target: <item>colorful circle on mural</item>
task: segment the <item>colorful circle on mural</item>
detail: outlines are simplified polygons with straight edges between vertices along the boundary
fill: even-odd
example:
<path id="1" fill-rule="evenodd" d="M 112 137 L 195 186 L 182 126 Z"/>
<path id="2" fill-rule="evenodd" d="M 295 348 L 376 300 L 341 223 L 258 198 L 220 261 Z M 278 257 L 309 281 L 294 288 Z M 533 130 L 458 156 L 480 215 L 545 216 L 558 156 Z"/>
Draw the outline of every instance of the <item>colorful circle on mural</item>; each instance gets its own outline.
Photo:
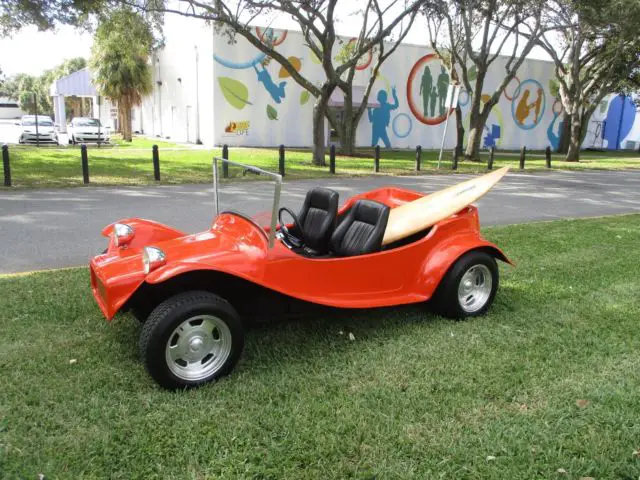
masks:
<path id="1" fill-rule="evenodd" d="M 537 81 L 533 79 L 527 79 L 519 84 L 513 95 L 511 107 L 512 116 L 516 125 L 521 129 L 528 130 L 535 128 L 541 121 L 545 110 L 546 102 L 545 93 L 541 84 Z"/>
<path id="2" fill-rule="evenodd" d="M 470 103 L 471 99 L 471 95 L 467 90 L 463 89 L 461 89 L 459 96 L 458 104 L 460 107 L 464 107 Z"/>
<path id="3" fill-rule="evenodd" d="M 279 45 L 283 43 L 287 36 L 289 30 L 283 30 L 279 36 L 274 36 L 274 31 L 272 28 L 268 27 L 264 29 L 260 27 L 256 26 L 255 30 L 258 37 L 262 43 L 265 43 L 265 36 L 271 40 L 271 46 L 274 47 Z"/>
<path id="4" fill-rule="evenodd" d="M 428 125 L 437 125 L 443 122 L 447 116 L 444 105 L 449 84 L 449 76 L 443 68 L 440 69 L 440 73 L 435 77 L 431 71 L 431 64 L 441 64 L 440 59 L 436 54 L 427 54 L 421 58 L 415 63 L 410 72 L 407 81 L 406 95 L 409 107 L 413 115 L 421 122 Z M 418 82 L 415 82 L 415 78 L 420 72 L 422 76 Z M 431 90 L 427 95 L 426 90 Z M 418 83 L 415 87 L 413 83 Z"/>
<path id="5" fill-rule="evenodd" d="M 364 70 L 369 67 L 372 61 L 373 57 L 372 49 L 369 49 L 366 54 L 361 57 L 356 64 L 356 70 Z M 351 45 L 356 42 L 357 42 L 357 38 L 351 38 L 347 44 L 347 46 Z"/>
<path id="6" fill-rule="evenodd" d="M 412 129 L 412 121 L 410 116 L 405 113 L 398 113 L 394 118 L 392 122 L 392 129 L 395 135 L 399 138 L 405 138 L 411 133 Z"/>
<path id="7" fill-rule="evenodd" d="M 507 100 L 512 101 L 513 101 L 513 99 L 514 95 L 509 96 L 510 95 L 506 92 L 510 89 L 510 85 L 515 81 L 517 84 L 515 88 L 514 94 L 515 94 L 521 83 L 519 78 L 515 75 L 506 86 L 503 92 L 504 95 Z"/>
<path id="8" fill-rule="evenodd" d="M 560 98 L 556 98 L 552 106 L 552 110 L 555 116 L 556 115 L 560 115 L 564 110 L 562 103 Z"/>

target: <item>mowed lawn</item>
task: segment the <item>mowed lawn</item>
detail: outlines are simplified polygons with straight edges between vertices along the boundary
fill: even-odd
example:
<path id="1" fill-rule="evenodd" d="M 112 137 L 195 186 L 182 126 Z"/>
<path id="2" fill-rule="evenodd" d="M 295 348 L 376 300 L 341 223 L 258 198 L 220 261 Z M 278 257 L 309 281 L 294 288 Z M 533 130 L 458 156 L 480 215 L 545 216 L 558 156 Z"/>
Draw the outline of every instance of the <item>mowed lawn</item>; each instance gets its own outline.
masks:
<path id="1" fill-rule="evenodd" d="M 233 374 L 213 386 L 174 394 L 159 390 L 144 371 L 137 357 L 138 323 L 126 314 L 107 325 L 91 298 L 86 268 L 0 277 L 0 479 L 35 478 L 41 473 L 48 479 L 110 478 L 179 479 L 230 478 L 275 479 L 534 479 L 637 479 L 640 475 L 640 348 L 638 292 L 640 288 L 640 214 L 606 218 L 488 228 L 483 233 L 505 249 L 518 266 L 501 268 L 503 282 L 488 316 L 460 323 L 433 316 L 422 306 L 356 312 L 257 326 L 250 331 L 243 358 Z"/>
<path id="2" fill-rule="evenodd" d="M 170 184 L 211 182 L 212 178 L 212 157 L 221 155 L 221 149 L 204 149 L 178 145 L 167 142 L 156 142 L 152 139 L 136 138 L 132 144 L 119 144 L 98 148 L 95 144 L 88 147 L 90 182 L 96 185 L 140 185 L 156 183 L 153 175 L 152 144 L 157 143 L 160 149 L 161 183 Z M 80 150 L 78 146 L 63 148 L 24 146 L 10 146 L 13 187 L 39 187 L 82 186 L 82 176 Z M 558 154 L 552 162 L 553 169 L 623 169 L 640 168 L 640 154 L 636 152 L 583 152 L 581 163 L 565 163 Z M 312 165 L 310 150 L 288 149 L 285 156 L 286 178 L 310 178 L 330 176 L 328 164 L 328 151 L 326 158 L 327 166 Z M 415 150 L 389 150 L 381 149 L 380 174 L 402 175 L 415 174 Z M 278 171 L 278 149 L 230 148 L 230 159 L 275 171 Z M 336 156 L 336 174 L 343 176 L 368 175 L 373 174 L 373 149 L 360 149 L 357 157 Z M 451 173 L 451 152 L 445 152 L 440 170 L 437 167 L 438 152 L 425 150 L 422 154 L 422 173 Z M 458 171 L 462 173 L 477 173 L 487 171 L 488 152 L 482 152 L 482 163 L 460 161 Z M 494 163 L 495 168 L 507 165 L 519 168 L 519 152 L 497 152 Z M 530 152 L 524 168 L 530 171 L 545 169 L 544 152 Z"/>

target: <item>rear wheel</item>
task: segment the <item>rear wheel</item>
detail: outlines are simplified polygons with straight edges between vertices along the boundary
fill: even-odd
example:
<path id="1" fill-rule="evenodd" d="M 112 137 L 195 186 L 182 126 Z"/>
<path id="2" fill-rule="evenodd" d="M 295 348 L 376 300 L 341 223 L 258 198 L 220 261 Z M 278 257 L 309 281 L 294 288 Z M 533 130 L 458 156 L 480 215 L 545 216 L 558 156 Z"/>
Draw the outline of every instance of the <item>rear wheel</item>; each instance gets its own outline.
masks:
<path id="1" fill-rule="evenodd" d="M 499 285 L 499 271 L 495 258 L 486 252 L 476 250 L 467 253 L 460 257 L 450 269 L 442 280 L 435 294 L 432 302 L 437 312 L 446 317 L 459 319 L 480 316 L 486 313 L 493 301 Z"/>
<path id="2" fill-rule="evenodd" d="M 155 308 L 143 326 L 140 337 L 140 353 L 145 367 L 154 380 L 164 388 L 171 389 L 191 388 L 211 382 L 230 373 L 240 357 L 244 344 L 244 328 L 240 319 L 234 308 L 224 299 L 211 293 L 202 291 L 194 291 L 179 294 L 169 298 Z"/>

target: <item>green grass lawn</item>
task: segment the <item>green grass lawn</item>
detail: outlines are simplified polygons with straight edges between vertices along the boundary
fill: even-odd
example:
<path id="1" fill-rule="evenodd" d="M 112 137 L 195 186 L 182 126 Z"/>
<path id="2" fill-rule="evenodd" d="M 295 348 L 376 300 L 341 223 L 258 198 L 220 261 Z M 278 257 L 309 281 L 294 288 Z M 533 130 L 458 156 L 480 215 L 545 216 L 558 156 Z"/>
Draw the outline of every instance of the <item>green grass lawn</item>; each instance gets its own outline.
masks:
<path id="1" fill-rule="evenodd" d="M 154 184 L 151 146 L 155 143 L 159 144 L 162 183 L 170 184 L 211 182 L 211 163 L 214 155 L 221 155 L 221 149 L 195 149 L 166 142 L 159 142 L 153 139 L 136 138 L 132 144 L 123 143 L 116 138 L 113 145 L 100 148 L 91 144 L 88 149 L 90 180 L 93 185 L 135 185 Z M 83 184 L 79 146 L 63 148 L 37 148 L 33 146 L 10 146 L 10 152 L 13 186 L 18 187 L 38 187 L 79 186 Z M 640 154 L 633 152 L 610 152 L 604 153 L 584 152 L 580 163 L 566 163 L 556 156 L 553 162 L 553 169 L 621 169 L 640 168 Z M 330 176 L 327 166 L 323 167 L 312 165 L 310 150 L 291 149 L 286 152 L 286 178 L 313 178 Z M 415 151 L 382 149 L 379 173 L 396 175 L 415 174 Z M 275 171 L 278 170 L 278 149 L 230 148 L 230 159 Z M 336 156 L 336 174 L 343 176 L 368 175 L 373 174 L 373 149 L 361 149 L 358 153 L 368 158 Z M 439 171 L 437 167 L 438 151 L 424 151 L 422 155 L 422 173 L 451 173 L 450 152 L 446 153 Z M 488 155 L 485 151 L 482 163 L 460 161 L 458 171 L 462 173 L 486 172 Z M 518 169 L 518 152 L 505 152 L 495 156 L 495 168 L 507 165 Z M 525 165 L 527 171 L 546 169 L 542 152 L 532 152 Z"/>
<path id="2" fill-rule="evenodd" d="M 640 254 L 640 214 L 605 218 L 489 228 L 483 231 L 515 260 L 517 268 L 501 267 L 503 282 L 488 316 L 459 323 L 434 316 L 421 306 L 359 312 L 258 326 L 249 332 L 245 352 L 234 374 L 218 383 L 195 391 L 169 393 L 156 388 L 137 359 L 138 323 L 124 315 L 107 325 L 92 300 L 86 268 L 0 277 L 0 479 L 35 478 L 41 472 L 49 479 L 107 478 L 182 479 L 226 478 L 495 479 L 637 479 L 640 475 L 640 425 L 638 394 L 640 387 L 640 337 L 638 333 L 640 273 L 635 260 Z"/>

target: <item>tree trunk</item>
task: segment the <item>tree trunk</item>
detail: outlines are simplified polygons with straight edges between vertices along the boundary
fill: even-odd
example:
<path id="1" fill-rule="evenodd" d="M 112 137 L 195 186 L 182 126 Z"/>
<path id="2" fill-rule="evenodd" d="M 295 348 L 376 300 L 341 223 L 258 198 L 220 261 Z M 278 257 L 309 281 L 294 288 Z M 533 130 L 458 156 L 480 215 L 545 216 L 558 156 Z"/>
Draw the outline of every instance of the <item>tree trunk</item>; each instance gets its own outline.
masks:
<path id="1" fill-rule="evenodd" d="M 479 95 L 478 96 L 474 95 L 472 102 L 472 108 L 470 114 L 469 132 L 467 140 L 467 145 L 465 155 L 465 159 L 472 161 L 480 161 L 480 146 L 485 124 L 490 112 L 493 107 L 489 102 L 481 105 L 481 99 Z M 476 82 L 476 88 L 478 88 L 479 79 Z"/>
<path id="2" fill-rule="evenodd" d="M 455 110 L 456 114 L 456 151 L 458 156 L 461 156 L 464 149 L 464 140 L 465 130 L 464 130 L 462 114 L 461 107 L 458 105 Z"/>
<path id="3" fill-rule="evenodd" d="M 570 116 L 565 113 L 563 116 L 563 129 L 559 132 L 560 136 L 560 141 L 559 146 L 557 152 L 566 154 L 568 151 L 570 141 L 571 133 L 571 120 Z"/>
<path id="4" fill-rule="evenodd" d="M 575 107 L 571 115 L 570 139 L 567 153 L 565 159 L 568 162 L 578 162 L 580 157 L 581 135 L 581 121 L 579 107 Z"/>
<path id="5" fill-rule="evenodd" d="M 325 121 L 324 106 L 326 102 L 323 102 L 321 98 L 318 98 L 314 106 L 313 113 L 313 144 L 312 161 L 314 165 L 325 166 Z"/>

